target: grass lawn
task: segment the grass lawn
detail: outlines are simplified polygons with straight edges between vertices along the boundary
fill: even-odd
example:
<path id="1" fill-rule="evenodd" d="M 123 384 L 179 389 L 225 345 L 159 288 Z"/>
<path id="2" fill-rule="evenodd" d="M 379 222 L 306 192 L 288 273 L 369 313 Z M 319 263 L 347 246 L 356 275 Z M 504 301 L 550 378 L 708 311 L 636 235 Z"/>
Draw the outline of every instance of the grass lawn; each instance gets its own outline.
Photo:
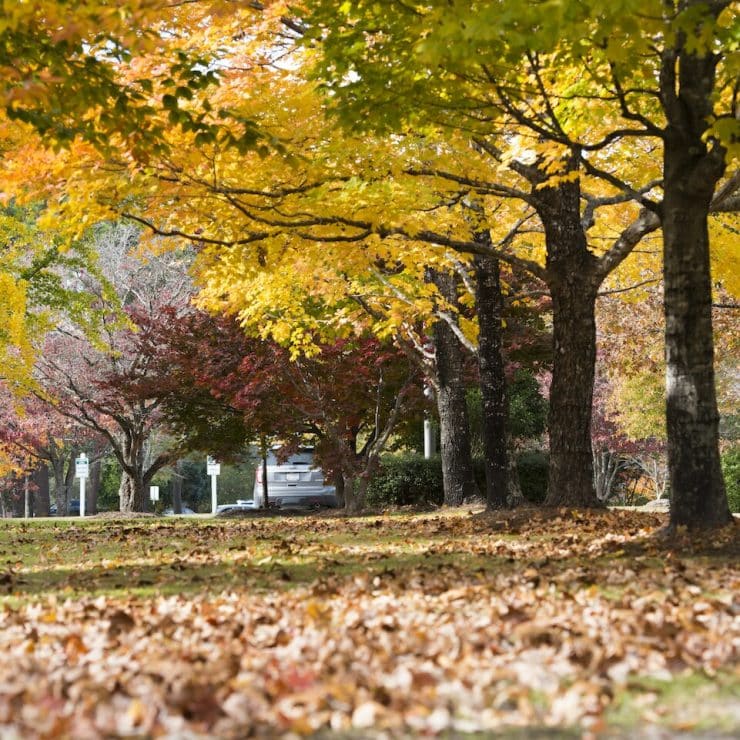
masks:
<path id="1" fill-rule="evenodd" d="M 351 519 L 335 516 L 249 516 L 237 519 L 169 518 L 0 521 L 0 737 L 94 737 L 101 736 L 238 737 L 289 733 L 358 738 L 386 735 L 486 736 L 499 731 L 514 737 L 592 734 L 619 737 L 652 730 L 654 737 L 740 736 L 740 579 L 737 568 L 740 540 L 736 526 L 691 543 L 685 535 L 667 544 L 657 536 L 665 515 L 630 511 L 582 513 L 563 510 L 489 514 L 464 510 L 419 514 L 402 513 Z"/>

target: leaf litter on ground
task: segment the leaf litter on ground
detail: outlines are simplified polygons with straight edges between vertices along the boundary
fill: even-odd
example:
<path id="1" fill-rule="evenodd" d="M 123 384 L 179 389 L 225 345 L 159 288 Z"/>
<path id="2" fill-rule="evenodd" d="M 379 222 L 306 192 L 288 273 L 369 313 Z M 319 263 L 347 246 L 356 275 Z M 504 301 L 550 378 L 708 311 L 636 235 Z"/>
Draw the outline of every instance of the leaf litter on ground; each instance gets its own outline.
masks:
<path id="1" fill-rule="evenodd" d="M 340 733 L 354 737 L 463 734 L 514 728 L 561 728 L 594 735 L 621 727 L 734 734 L 740 730 L 740 581 L 736 567 L 740 544 L 736 527 L 694 539 L 680 531 L 670 542 L 656 536 L 666 522 L 661 514 L 529 510 L 495 513 L 443 510 L 426 515 L 382 515 L 351 519 L 340 517 L 287 517 L 161 524 L 158 520 L 84 522 L 55 532 L 60 562 L 39 566 L 39 543 L 50 535 L 49 525 L 9 525 L 3 532 L 3 551 L 19 553 L 7 563 L 4 606 L 0 612 L 0 735 L 11 737 L 234 737 Z M 132 587 L 109 591 L 105 573 L 114 568 Z M 60 566 L 76 572 L 77 578 L 56 579 Z"/>

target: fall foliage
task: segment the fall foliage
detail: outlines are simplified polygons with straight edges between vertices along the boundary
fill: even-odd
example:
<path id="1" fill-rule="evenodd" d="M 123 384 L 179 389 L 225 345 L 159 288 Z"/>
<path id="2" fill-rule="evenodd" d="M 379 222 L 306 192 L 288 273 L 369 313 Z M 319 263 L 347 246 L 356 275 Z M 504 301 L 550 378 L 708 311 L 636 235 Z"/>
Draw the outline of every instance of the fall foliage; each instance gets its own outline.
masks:
<path id="1" fill-rule="evenodd" d="M 145 110 L 158 142 L 143 155 L 127 145 L 117 158 L 81 142 L 56 159 L 56 175 L 41 190 L 63 196 L 55 207 L 57 228 L 79 230 L 79 211 L 100 218 L 113 212 L 146 225 L 154 234 L 196 243 L 202 307 L 237 315 L 247 329 L 291 346 L 295 355 L 315 351 L 319 338 L 373 330 L 381 336 L 428 332 L 428 318 L 440 310 L 455 314 L 460 341 L 476 332 L 475 320 L 420 277 L 429 269 L 451 270 L 474 255 L 494 257 L 531 272 L 552 295 L 553 353 L 549 430 L 550 471 L 548 504 L 598 505 L 593 483 L 591 419 L 596 353 L 595 303 L 603 283 L 619 271 L 623 284 L 642 267 L 628 255 L 662 226 L 665 245 L 668 364 L 668 452 L 675 500 L 673 526 L 720 526 L 729 518 L 719 466 L 714 385 L 707 226 L 710 212 L 732 211 L 736 200 L 733 19 L 728 3 L 651 5 L 650 22 L 637 34 L 635 6 L 595 11 L 576 6 L 546 18 L 539 7 L 521 9 L 518 3 L 474 4 L 468 9 L 434 3 L 422 10 L 395 3 L 312 3 L 291 18 L 282 4 L 255 7 L 243 46 L 216 46 L 239 22 L 215 12 L 208 2 L 170 11 L 191 36 L 156 49 L 148 48 L 117 72 L 155 70 L 174 54 L 210 61 L 220 84 L 203 79 L 203 63 L 174 65 L 198 80 L 156 97 L 165 112 L 151 105 Z M 705 154 L 691 181 L 704 188 L 693 204 L 672 205 L 688 169 L 679 163 L 691 150 Z M 685 388 L 700 388 L 701 412 L 693 413 Z M 711 75 L 674 74 L 677 58 L 685 70 L 711 70 Z M 677 215 L 696 218 L 690 227 L 676 229 Z M 201 22 L 209 12 L 214 26 L 204 34 Z M 686 317 L 703 316 L 695 332 Z M 680 255 L 692 248 L 697 253 L 684 263 Z M 160 89 L 177 83 L 156 77 Z M 709 479 L 711 496 L 700 494 Z M 695 289 L 677 288 L 695 279 Z M 522 32 L 523 16 L 532 30 Z"/>
<path id="2" fill-rule="evenodd" d="M 233 737 L 255 734 L 357 733 L 363 736 L 545 730 L 592 732 L 737 732 L 737 538 L 734 530 L 672 550 L 650 537 L 664 523 L 663 515 L 619 511 L 584 514 L 561 511 L 484 514 L 461 511 L 359 518 L 263 517 L 216 521 L 152 520 L 11 524 L 5 528 L 3 547 L 14 555 L 0 582 L 6 607 L 0 613 L 0 726 L 3 732 L 34 736 L 157 734 Z"/>
<path id="3" fill-rule="evenodd" d="M 737 3 L 727 0 L 622 0 L 618 3 L 407 0 L 121 0 L 0 2 L 0 492 L 2 511 L 30 518 L 0 525 L 0 735 L 12 737 L 393 737 L 561 731 L 591 737 L 690 732 L 738 735 L 739 632 L 738 449 L 737 212 L 740 208 Z M 167 518 L 163 501 L 146 515 L 148 486 L 169 478 L 174 511 L 180 512 L 187 483 L 203 486 L 206 453 L 224 463 L 264 459 L 271 445 L 286 454 L 307 443 L 344 506 L 343 512 L 276 512 L 242 502 L 228 514 Z M 121 510 L 74 521 L 75 457 L 86 452 L 107 504 Z M 393 508 L 365 495 L 395 465 L 411 505 Z M 422 416 L 429 444 L 438 428 L 440 456 L 420 459 Z M 235 480 L 233 497 L 251 495 L 255 478 Z M 439 507 L 424 495 L 433 476 L 440 477 Z"/>

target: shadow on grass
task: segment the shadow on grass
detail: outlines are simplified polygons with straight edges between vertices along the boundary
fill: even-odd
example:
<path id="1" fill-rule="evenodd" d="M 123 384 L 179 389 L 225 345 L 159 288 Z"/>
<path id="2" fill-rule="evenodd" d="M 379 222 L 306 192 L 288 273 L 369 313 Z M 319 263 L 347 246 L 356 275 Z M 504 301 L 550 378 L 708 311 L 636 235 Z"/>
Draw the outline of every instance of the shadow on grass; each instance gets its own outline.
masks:
<path id="1" fill-rule="evenodd" d="M 53 594 L 66 597 L 124 593 L 141 597 L 231 590 L 282 591 L 301 585 L 332 583 L 338 590 L 347 579 L 387 579 L 402 588 L 421 588 L 428 592 L 469 585 L 496 587 L 496 578 L 513 576 L 531 588 L 550 583 L 560 591 L 598 586 L 607 597 L 619 598 L 622 587 L 638 574 L 648 574 L 659 583 L 689 558 L 701 566 L 734 563 L 740 550 L 736 527 L 719 536 L 697 540 L 677 553 L 675 543 L 644 533 L 662 522 L 662 517 L 617 513 L 535 509 L 451 517 L 371 517 L 361 520 L 316 518 L 188 521 L 141 520 L 91 525 L 21 525 L 6 529 L 0 550 L 8 556 L 5 572 L 0 571 L 0 601 L 33 599 Z M 55 541 L 61 548 L 54 556 L 56 562 L 42 562 Z M 629 569 L 635 572 L 620 582 L 619 572 Z"/>

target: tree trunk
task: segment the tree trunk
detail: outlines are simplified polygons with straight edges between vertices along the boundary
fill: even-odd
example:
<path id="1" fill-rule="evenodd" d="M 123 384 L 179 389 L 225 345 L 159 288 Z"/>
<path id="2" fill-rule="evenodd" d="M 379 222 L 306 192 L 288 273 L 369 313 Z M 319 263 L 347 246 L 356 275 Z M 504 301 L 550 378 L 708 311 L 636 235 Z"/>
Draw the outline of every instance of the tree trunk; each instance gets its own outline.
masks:
<path id="1" fill-rule="evenodd" d="M 29 477 L 27 474 L 24 478 L 24 518 L 29 518 L 33 515 L 32 502 L 32 493 L 30 487 L 30 482 Z"/>
<path id="2" fill-rule="evenodd" d="M 52 469 L 54 481 L 54 494 L 56 506 L 56 516 L 66 516 L 68 508 L 68 497 L 65 489 L 64 476 L 64 459 L 60 457 L 55 457 L 52 463 Z"/>
<path id="3" fill-rule="evenodd" d="M 715 140 L 704 141 L 713 107 L 716 58 L 711 54 L 701 57 L 687 52 L 683 39 L 679 36 L 675 53 L 665 53 L 661 75 L 661 100 L 667 119 L 664 148 L 664 194 L 662 220 L 664 243 L 664 287 L 666 346 L 667 449 L 671 502 L 670 527 L 685 526 L 696 529 L 720 527 L 732 521 L 720 466 L 718 416 L 714 379 L 708 220 L 710 204 L 717 183 L 724 173 L 724 151 Z M 699 5 L 690 1 L 686 6 Z"/>
<path id="4" fill-rule="evenodd" d="M 345 479 L 341 472 L 337 472 L 333 477 L 335 489 L 335 494 L 338 508 L 344 508 L 346 503 L 345 496 Z"/>
<path id="5" fill-rule="evenodd" d="M 119 489 L 120 507 L 120 511 L 125 513 L 140 512 L 146 511 L 146 498 L 145 483 L 142 476 L 134 477 L 124 469 L 122 473 L 121 481 Z"/>
<path id="6" fill-rule="evenodd" d="M 78 455 L 79 450 L 74 448 L 70 451 L 64 478 L 64 486 L 66 494 L 67 506 L 69 507 L 69 501 L 75 498 L 80 498 L 75 488 L 75 479 L 76 465 L 75 461 Z M 67 507 L 67 514 L 69 514 L 69 509 Z"/>
<path id="7" fill-rule="evenodd" d="M 499 509 L 507 506 L 510 464 L 507 442 L 508 406 L 504 361 L 502 353 L 503 312 L 503 300 L 501 292 L 499 260 L 493 257 L 478 256 L 475 260 L 476 288 L 475 300 L 479 326 L 478 355 L 482 409 L 483 443 L 485 459 L 486 491 L 487 508 Z"/>
<path id="8" fill-rule="evenodd" d="M 344 511 L 348 514 L 355 514 L 360 511 L 355 498 L 355 478 L 351 475 L 343 474 Z"/>
<path id="9" fill-rule="evenodd" d="M 660 500 L 665 496 L 668 480 L 668 470 L 662 455 L 658 453 L 632 457 L 633 463 L 637 465 L 642 475 L 648 478 L 652 487 L 656 500 Z"/>
<path id="10" fill-rule="evenodd" d="M 174 514 L 182 514 L 183 503 L 182 502 L 183 476 L 180 471 L 180 462 L 175 463 L 172 480 L 172 488 L 173 510 Z"/>
<path id="11" fill-rule="evenodd" d="M 549 433 L 550 457 L 546 506 L 565 506 L 594 507 L 600 505 L 594 488 L 591 440 L 591 424 L 596 352 L 596 332 L 595 311 L 596 289 L 583 280 L 576 270 L 558 280 L 553 280 L 550 285 L 553 307 L 553 364 L 548 423 Z"/>
<path id="12" fill-rule="evenodd" d="M 614 481 L 618 472 L 623 466 L 621 458 L 616 454 L 608 450 L 599 450 L 593 449 L 594 481 L 597 496 L 601 502 L 605 502 L 610 498 L 613 487 Z"/>
<path id="13" fill-rule="evenodd" d="M 516 449 L 510 436 L 507 443 L 508 459 L 507 494 L 506 503 L 509 508 L 515 508 L 525 504 L 525 499 L 521 487 L 517 466 L 515 454 Z"/>
<path id="14" fill-rule="evenodd" d="M 122 475 L 119 490 L 119 510 L 124 513 L 143 512 L 147 510 L 148 493 L 147 487 L 155 471 L 150 467 L 147 471 L 146 464 L 146 454 L 147 432 L 141 427 L 128 429 L 122 437 L 121 445 L 114 445 L 113 451 L 117 458 L 122 470 Z"/>
<path id="15" fill-rule="evenodd" d="M 449 506 L 461 506 L 466 498 L 480 494 L 474 478 L 471 450 L 469 425 L 465 389 L 463 350 L 457 338 L 446 322 L 439 320 L 434 325 L 434 338 L 436 353 L 437 391 L 437 402 L 439 415 L 444 494 L 444 503 Z M 451 302 L 456 302 L 456 279 L 453 275 L 430 270 L 432 280 L 445 298 Z"/>
<path id="16" fill-rule="evenodd" d="M 78 447 L 73 447 L 68 450 L 57 450 L 53 456 L 52 465 L 52 469 L 55 485 L 55 500 L 57 508 L 57 516 L 67 516 L 69 511 L 69 502 L 72 497 L 74 482 L 75 465 L 74 461 L 78 453 Z"/>
<path id="17" fill-rule="evenodd" d="M 23 480 L 16 478 L 11 494 L 12 507 L 13 513 L 13 517 L 18 518 L 23 518 L 25 515 L 25 501 Z"/>
<path id="18" fill-rule="evenodd" d="M 369 480 L 366 476 L 350 476 L 344 475 L 344 488 L 345 510 L 347 514 L 354 515 L 359 514 L 364 510 L 367 491 Z"/>
<path id="19" fill-rule="evenodd" d="M 33 477 L 33 481 L 36 487 L 35 498 L 35 507 L 36 515 L 42 517 L 48 517 L 50 513 L 49 467 L 43 462 L 34 472 Z"/>
<path id="20" fill-rule="evenodd" d="M 90 471 L 89 484 L 86 493 L 86 515 L 97 515 L 98 497 L 101 485 L 102 473 L 102 461 L 100 459 L 90 462 Z"/>
<path id="21" fill-rule="evenodd" d="M 550 452 L 546 506 L 600 507 L 594 488 L 591 443 L 591 421 L 595 373 L 596 343 L 595 303 L 600 280 L 597 276 L 598 259 L 589 251 L 586 234 L 581 219 L 581 200 L 580 179 L 550 187 L 534 187 L 530 196 L 544 227 L 547 251 L 546 278 L 553 305 L 553 363 L 548 422 Z M 568 165 L 568 171 L 577 172 L 579 159 L 575 155 Z"/>
<path id="22" fill-rule="evenodd" d="M 719 446 L 719 421 L 714 380 L 709 243 L 707 224 L 710 191 L 698 193 L 698 175 L 688 181 L 682 176 L 681 167 L 691 173 L 697 167 L 667 142 L 663 230 L 664 236 L 664 281 L 666 333 L 666 395 L 667 449 L 671 503 L 671 526 L 687 526 L 691 528 L 707 528 L 723 526 L 731 520 L 720 463 Z"/>
<path id="23" fill-rule="evenodd" d="M 266 510 L 269 509 L 269 499 L 267 461 L 267 457 L 269 450 L 266 436 L 262 434 L 260 443 L 261 453 L 261 459 L 260 463 L 262 472 L 262 508 Z"/>

